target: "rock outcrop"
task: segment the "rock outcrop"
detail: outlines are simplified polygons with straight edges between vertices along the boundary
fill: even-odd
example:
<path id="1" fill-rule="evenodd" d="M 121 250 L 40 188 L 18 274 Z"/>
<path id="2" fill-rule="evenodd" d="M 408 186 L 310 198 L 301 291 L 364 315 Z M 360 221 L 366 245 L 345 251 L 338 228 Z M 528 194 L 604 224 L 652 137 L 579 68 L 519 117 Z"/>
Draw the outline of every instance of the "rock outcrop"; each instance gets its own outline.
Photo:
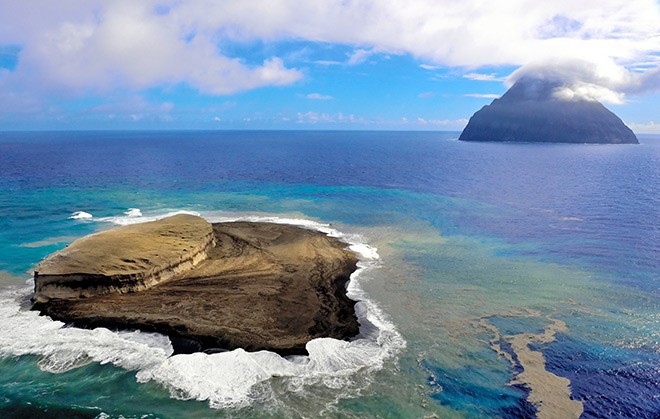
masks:
<path id="1" fill-rule="evenodd" d="M 50 295 L 48 299 L 37 299 L 34 308 L 55 319 L 83 327 L 106 327 L 114 329 L 139 329 L 170 335 L 177 353 L 221 349 L 271 350 L 285 355 L 306 353 L 305 345 L 309 340 L 320 337 L 346 339 L 357 335 L 359 326 L 352 301 L 346 295 L 346 283 L 357 267 L 357 258 L 342 242 L 318 232 L 287 225 L 264 223 L 235 222 L 212 224 L 213 245 L 207 251 L 207 257 L 194 266 L 148 288 L 97 294 L 81 298 L 77 291 L 57 297 Z M 78 276 L 83 285 L 87 279 L 96 284 L 96 275 L 107 275 L 106 268 L 95 267 L 87 269 L 89 277 L 79 269 Z M 142 256 L 127 242 L 124 256 L 138 261 Z M 174 231 L 171 223 L 182 219 L 165 219 L 152 224 L 167 223 L 166 231 Z M 162 255 L 166 246 L 158 245 L 158 254 Z M 66 287 L 72 282 L 66 280 L 57 286 Z M 76 245 L 81 248 L 90 241 L 86 240 Z M 59 257 L 60 263 L 64 263 L 66 257 Z M 49 261 L 50 268 L 58 265 Z M 85 287 L 76 283 L 76 289 Z M 40 272 L 35 281 L 43 277 Z M 123 227 L 116 230 L 126 233 Z"/>
<path id="2" fill-rule="evenodd" d="M 214 234 L 211 226 L 205 219 L 191 215 L 181 214 L 158 221 L 120 227 L 84 237 L 75 241 L 64 249 L 51 255 L 37 266 L 34 273 L 35 291 L 33 302 L 44 303 L 54 298 L 61 299 L 74 299 L 112 293 L 126 293 L 144 290 L 191 269 L 206 258 L 214 242 Z"/>
<path id="3" fill-rule="evenodd" d="M 471 117 L 459 140 L 466 141 L 507 142 L 596 143 L 621 144 L 639 144 L 635 134 L 614 114 L 597 101 L 562 97 L 562 84 L 556 81 L 539 79 L 521 78 L 500 98 L 485 106 Z"/>

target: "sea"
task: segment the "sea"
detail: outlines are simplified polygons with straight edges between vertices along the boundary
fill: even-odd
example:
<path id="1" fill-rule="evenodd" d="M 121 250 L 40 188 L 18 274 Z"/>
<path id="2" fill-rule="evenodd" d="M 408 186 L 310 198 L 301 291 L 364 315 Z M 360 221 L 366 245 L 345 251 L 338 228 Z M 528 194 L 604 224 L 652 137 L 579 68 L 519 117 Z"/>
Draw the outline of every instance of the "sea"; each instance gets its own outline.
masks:
<path id="1" fill-rule="evenodd" d="M 517 418 L 521 417 L 660 418 L 660 135 L 639 135 L 640 145 L 472 143 L 458 141 L 458 132 L 308 131 L 79 131 L 71 132 L 0 132 L 0 418 L 129 418 L 320 417 L 355 418 Z M 361 257 L 360 268 L 352 277 L 346 292 L 356 301 L 361 333 L 349 341 L 319 338 L 308 343 L 308 356 L 282 357 L 269 351 L 174 354 L 168 337 L 136 330 L 77 329 L 30 311 L 31 271 L 40 260 L 82 236 L 121 225 L 153 220 L 181 212 L 197 214 L 211 221 L 252 220 L 288 223 L 326 232 L 346 242 Z"/>

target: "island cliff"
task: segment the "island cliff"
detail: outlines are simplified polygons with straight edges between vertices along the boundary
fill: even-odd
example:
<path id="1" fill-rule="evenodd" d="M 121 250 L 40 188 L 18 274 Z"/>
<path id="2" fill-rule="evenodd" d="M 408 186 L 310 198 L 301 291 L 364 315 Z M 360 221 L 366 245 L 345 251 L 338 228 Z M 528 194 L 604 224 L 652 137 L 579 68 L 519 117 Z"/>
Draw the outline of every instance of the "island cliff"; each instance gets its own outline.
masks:
<path id="1" fill-rule="evenodd" d="M 57 320 L 83 327 L 106 327 L 114 329 L 137 329 L 169 335 L 177 353 L 221 349 L 271 350 L 284 355 L 306 353 L 305 345 L 309 340 L 320 337 L 346 339 L 357 335 L 359 327 L 354 309 L 355 302 L 346 297 L 346 284 L 357 265 L 357 258 L 342 242 L 318 232 L 280 224 L 240 222 L 211 224 L 196 216 L 178 215 L 153 222 L 117 228 L 80 239 L 40 263 L 35 272 L 34 309 Z"/>
<path id="2" fill-rule="evenodd" d="M 472 116 L 458 139 L 464 141 L 510 142 L 600 143 L 619 144 L 639 144 L 635 134 L 614 114 L 597 101 L 575 98 L 566 98 L 561 95 L 562 84 L 556 81 L 524 77 L 519 80 L 500 98 L 485 106 Z"/>
<path id="3" fill-rule="evenodd" d="M 208 257 L 208 252 L 214 245 L 214 236 L 212 226 L 202 218 L 189 215 L 181 214 L 155 222 L 151 222 L 122 227 L 84 237 L 75 241 L 64 249 L 51 255 L 37 266 L 34 272 L 35 293 L 32 301 L 39 303 L 44 303 L 52 299 L 74 299 L 112 293 L 126 293 L 144 290 L 191 269 L 200 262 Z"/>

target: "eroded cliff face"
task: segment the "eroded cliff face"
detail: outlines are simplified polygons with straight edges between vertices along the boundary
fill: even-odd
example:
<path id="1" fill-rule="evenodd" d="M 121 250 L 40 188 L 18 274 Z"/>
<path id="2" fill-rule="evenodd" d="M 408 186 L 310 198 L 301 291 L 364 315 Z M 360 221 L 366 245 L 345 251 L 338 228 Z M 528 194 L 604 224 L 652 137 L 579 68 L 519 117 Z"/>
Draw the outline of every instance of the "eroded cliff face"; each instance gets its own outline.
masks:
<path id="1" fill-rule="evenodd" d="M 463 141 L 506 142 L 601 143 L 599 144 L 639 144 L 635 134 L 614 114 L 597 101 L 573 98 L 567 99 L 558 95 L 562 86 L 558 81 L 523 78 L 516 82 L 501 98 L 497 99 L 474 114 L 459 138 Z"/>
<path id="2" fill-rule="evenodd" d="M 37 266 L 34 273 L 35 291 L 33 302 L 44 303 L 52 299 L 77 299 L 112 293 L 129 293 L 148 289 L 160 283 L 189 270 L 208 257 L 208 252 L 213 246 L 215 240 L 212 227 L 207 221 L 200 217 L 182 214 L 156 221 L 121 227 L 84 237 L 75 241 L 64 249 L 51 255 Z"/>

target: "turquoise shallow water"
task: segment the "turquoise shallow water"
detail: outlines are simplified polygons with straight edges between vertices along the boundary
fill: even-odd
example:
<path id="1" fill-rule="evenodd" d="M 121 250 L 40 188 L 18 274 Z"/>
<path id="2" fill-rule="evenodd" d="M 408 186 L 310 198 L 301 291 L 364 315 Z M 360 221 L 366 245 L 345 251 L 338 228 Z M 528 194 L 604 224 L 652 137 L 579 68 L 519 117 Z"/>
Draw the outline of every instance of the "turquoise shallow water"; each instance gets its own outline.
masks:
<path id="1" fill-rule="evenodd" d="M 531 417 L 539 410 L 529 399 L 531 385 L 512 382 L 523 369 L 511 337 L 528 334 L 541 338 L 557 319 L 566 325 L 550 342 L 530 341 L 529 348 L 544 355 L 543 371 L 570 379 L 570 397 L 583 403 L 583 417 L 656 417 L 659 412 L 659 312 L 660 138 L 642 137 L 640 146 L 468 144 L 455 141 L 457 133 L 236 132 L 232 133 L 169 132 L 165 133 L 29 133 L 0 135 L 0 258 L 3 320 L 0 324 L 0 416 L 223 417 L 281 416 L 402 417 Z M 118 224 L 183 210 L 196 212 L 209 218 L 274 217 L 319 222 L 344 234 L 345 239 L 376 247 L 379 255 L 356 281 L 361 297 L 370 302 L 382 323 L 380 337 L 367 336 L 363 347 L 335 348 L 331 342 L 320 346 L 325 364 L 261 358 L 254 369 L 235 370 L 253 360 L 239 353 L 232 359 L 168 357 L 168 344 L 155 335 L 120 335 L 106 330 L 80 336 L 27 311 L 29 269 L 42 258 L 80 236 Z M 69 219 L 75 210 L 91 213 L 90 220 Z M 127 217 L 128 208 L 140 208 L 143 217 Z M 237 376 L 257 379 L 231 382 Z"/>

